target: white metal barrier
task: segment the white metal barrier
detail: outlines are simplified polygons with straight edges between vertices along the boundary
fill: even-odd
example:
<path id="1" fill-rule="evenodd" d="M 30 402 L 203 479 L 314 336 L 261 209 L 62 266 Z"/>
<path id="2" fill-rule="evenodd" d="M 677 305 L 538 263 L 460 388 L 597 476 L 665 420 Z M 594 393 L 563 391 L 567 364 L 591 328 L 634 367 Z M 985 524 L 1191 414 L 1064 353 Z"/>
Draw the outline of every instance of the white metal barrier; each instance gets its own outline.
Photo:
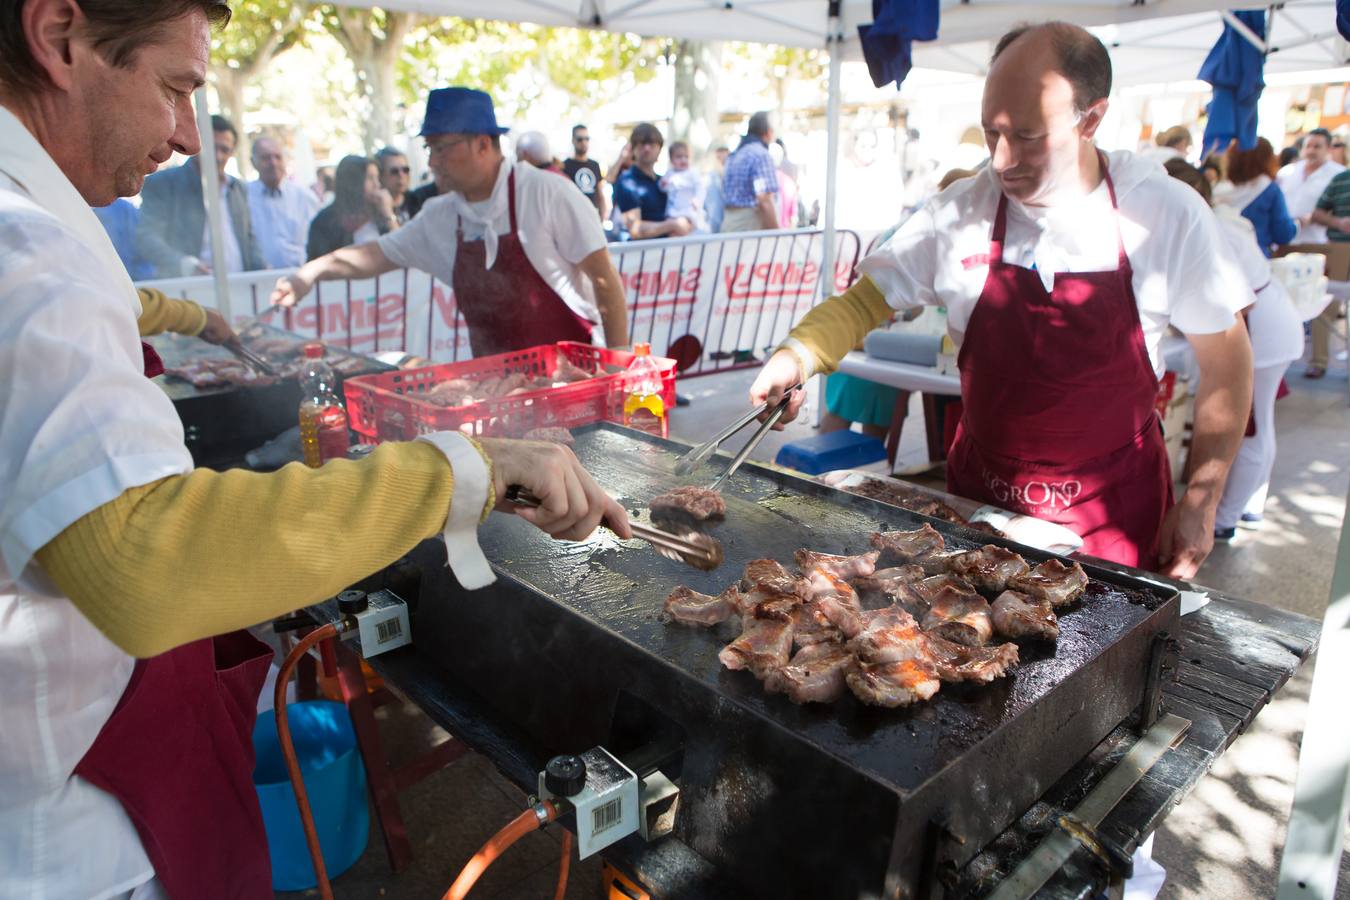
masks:
<path id="1" fill-rule="evenodd" d="M 756 232 L 611 244 L 611 251 L 627 296 L 630 340 L 651 342 L 654 353 L 679 359 L 684 377 L 751 365 L 786 336 L 789 329 L 821 296 L 824 238 L 821 229 L 803 230 Z M 226 303 L 217 304 L 215 282 L 208 276 L 147 281 L 140 284 L 213 307 L 223 307 L 235 322 L 259 315 L 283 328 L 365 353 L 400 349 L 441 363 L 470 358 L 467 331 L 450 287 L 421 271 L 399 269 L 370 280 L 322 282 L 294 309 L 273 312 L 269 304 L 270 292 L 286 270 L 239 273 L 229 276 Z M 852 281 L 860 244 L 855 232 L 841 231 L 836 234 L 834 290 L 841 290 Z"/>

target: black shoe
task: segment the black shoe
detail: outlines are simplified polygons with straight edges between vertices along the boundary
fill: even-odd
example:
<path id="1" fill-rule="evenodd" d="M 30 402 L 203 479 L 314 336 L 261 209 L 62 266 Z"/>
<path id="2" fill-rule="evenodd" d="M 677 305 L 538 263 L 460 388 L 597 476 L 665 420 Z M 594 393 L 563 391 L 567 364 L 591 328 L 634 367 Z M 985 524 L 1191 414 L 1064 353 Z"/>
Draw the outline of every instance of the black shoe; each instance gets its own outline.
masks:
<path id="1" fill-rule="evenodd" d="M 690 405 L 692 401 L 689 396 L 677 393 L 676 396 L 676 403 L 677 407 L 685 407 Z"/>
<path id="2" fill-rule="evenodd" d="M 1236 534 L 1236 527 L 1228 528 L 1215 528 L 1215 543 L 1228 543 L 1232 541 Z"/>

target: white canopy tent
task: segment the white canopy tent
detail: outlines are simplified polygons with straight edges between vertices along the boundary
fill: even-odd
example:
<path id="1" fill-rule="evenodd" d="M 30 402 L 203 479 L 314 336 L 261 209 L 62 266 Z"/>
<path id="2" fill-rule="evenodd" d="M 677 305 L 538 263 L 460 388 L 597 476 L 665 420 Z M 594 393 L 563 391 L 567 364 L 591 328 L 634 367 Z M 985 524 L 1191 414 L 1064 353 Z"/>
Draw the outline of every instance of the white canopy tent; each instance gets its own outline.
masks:
<path id="1" fill-rule="evenodd" d="M 695 40 L 740 40 L 831 50 L 827 97 L 827 165 L 824 209 L 825 245 L 832 253 L 839 144 L 840 61 L 862 58 L 856 26 L 872 22 L 872 0 L 498 0 L 489 7 L 476 0 L 345 0 L 351 6 L 375 6 L 412 12 L 589 28 Z M 914 65 L 983 76 L 994 41 L 1015 24 L 1059 19 L 1094 28 L 1111 49 L 1119 85 L 1193 78 L 1223 27 L 1225 3 L 1214 0 L 1051 0 L 1035 4 L 998 0 L 942 0 L 938 40 L 914 45 Z M 1339 67 L 1350 57 L 1350 50 L 1335 33 L 1334 0 L 1293 0 L 1271 8 L 1269 70 L 1285 71 Z M 827 256 L 822 274 L 833 272 L 833 261 Z"/>

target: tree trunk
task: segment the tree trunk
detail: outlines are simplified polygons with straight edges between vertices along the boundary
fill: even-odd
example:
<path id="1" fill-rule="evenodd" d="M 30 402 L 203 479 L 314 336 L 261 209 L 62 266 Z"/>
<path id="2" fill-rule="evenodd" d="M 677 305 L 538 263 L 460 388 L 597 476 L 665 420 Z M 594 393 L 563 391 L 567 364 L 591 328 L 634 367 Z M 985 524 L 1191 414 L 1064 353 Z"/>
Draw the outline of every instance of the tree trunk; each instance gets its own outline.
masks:
<path id="1" fill-rule="evenodd" d="M 719 132 L 718 85 L 721 68 L 722 43 L 717 42 L 681 41 L 676 44 L 674 101 L 669 140 L 686 140 L 691 146 L 692 156 L 697 157 L 706 151 Z"/>
<path id="2" fill-rule="evenodd" d="M 405 37 L 418 20 L 417 14 L 385 12 L 384 35 L 376 34 L 374 13 L 370 11 L 340 10 L 338 14 L 339 28 L 333 32 L 352 60 L 370 107 L 369 114 L 363 127 L 363 139 L 368 155 L 391 142 L 395 131 L 395 93 L 396 67 Z"/>

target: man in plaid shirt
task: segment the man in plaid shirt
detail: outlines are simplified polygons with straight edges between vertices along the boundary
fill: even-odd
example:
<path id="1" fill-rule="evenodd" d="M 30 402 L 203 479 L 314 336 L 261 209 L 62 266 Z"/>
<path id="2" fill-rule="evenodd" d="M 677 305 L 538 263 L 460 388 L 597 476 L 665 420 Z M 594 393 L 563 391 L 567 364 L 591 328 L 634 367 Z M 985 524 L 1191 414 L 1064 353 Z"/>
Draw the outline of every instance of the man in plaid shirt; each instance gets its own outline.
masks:
<path id="1" fill-rule="evenodd" d="M 760 111 L 751 116 L 746 134 L 737 149 L 727 160 L 724 178 L 725 213 L 721 229 L 722 233 L 761 230 L 774 230 L 778 228 L 777 199 L 779 188 L 776 169 L 768 149 L 774 138 L 774 132 L 767 112 Z"/>

